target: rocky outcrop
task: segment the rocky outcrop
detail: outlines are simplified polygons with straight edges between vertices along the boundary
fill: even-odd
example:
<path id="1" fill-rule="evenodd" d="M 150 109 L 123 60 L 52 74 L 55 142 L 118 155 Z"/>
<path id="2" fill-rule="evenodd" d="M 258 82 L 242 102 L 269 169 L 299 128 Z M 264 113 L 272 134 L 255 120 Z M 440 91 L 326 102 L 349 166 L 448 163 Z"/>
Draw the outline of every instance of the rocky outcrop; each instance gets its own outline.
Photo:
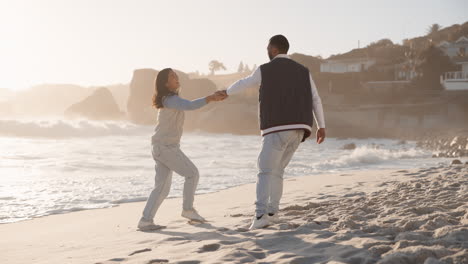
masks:
<path id="1" fill-rule="evenodd" d="M 65 116 L 69 118 L 74 118 L 81 117 L 86 118 L 92 120 L 116 120 L 124 118 L 124 113 L 120 110 L 111 92 L 105 87 L 102 87 L 97 89 L 94 93 L 87 97 L 83 100 L 70 106 L 65 112 Z"/>
<path id="2" fill-rule="evenodd" d="M 207 79 L 188 79 L 185 81 L 181 81 L 181 87 L 180 94 L 183 98 L 191 100 L 199 98 L 211 94 L 217 90 L 216 86 L 211 80 Z"/>
<path id="3" fill-rule="evenodd" d="M 350 144 L 345 144 L 342 148 L 342 149 L 347 150 L 352 150 L 356 149 L 356 144 L 354 143 L 348 143 Z"/>
<path id="4" fill-rule="evenodd" d="M 138 69 L 134 71 L 130 86 L 130 92 L 127 106 L 128 116 L 131 121 L 138 124 L 156 124 L 156 109 L 152 105 L 152 100 L 155 90 L 155 79 L 159 71 L 152 69 Z M 215 84 L 211 81 L 207 79 L 190 79 L 187 74 L 176 70 L 181 86 L 180 95 L 184 98 L 189 99 L 193 99 L 205 96 L 210 94 L 217 90 Z M 191 119 L 198 118 L 198 113 L 207 109 L 202 109 L 190 113 L 189 115 Z"/>
<path id="5" fill-rule="evenodd" d="M 213 103 L 206 107 L 206 110 L 196 113 L 186 112 L 186 118 L 185 127 L 190 130 L 199 130 L 214 133 L 247 134 L 254 134 L 258 135 L 260 132 L 258 122 L 258 111 L 255 105 L 233 103 L 229 97 L 226 101 L 222 102 Z"/>
<path id="6" fill-rule="evenodd" d="M 152 105 L 151 101 L 154 91 L 154 87 L 155 79 L 158 73 L 158 71 L 151 69 L 138 69 L 134 71 L 130 86 L 129 99 L 128 97 L 127 107 L 128 117 L 132 122 L 140 124 L 152 124 L 156 122 L 156 112 Z"/>
<path id="7" fill-rule="evenodd" d="M 423 139 L 418 142 L 418 146 L 432 150 L 436 152 L 432 157 L 461 157 L 468 156 L 468 130 L 461 130 L 457 132 L 452 132 L 451 135 L 445 135 L 429 136 Z M 456 133 L 456 136 L 452 135 Z"/>

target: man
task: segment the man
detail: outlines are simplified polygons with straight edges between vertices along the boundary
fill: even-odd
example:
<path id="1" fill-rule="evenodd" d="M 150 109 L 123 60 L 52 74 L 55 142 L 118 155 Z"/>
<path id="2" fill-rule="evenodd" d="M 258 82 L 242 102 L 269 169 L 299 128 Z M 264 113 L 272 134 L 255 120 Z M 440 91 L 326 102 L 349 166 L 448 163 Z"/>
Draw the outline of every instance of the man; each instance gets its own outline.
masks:
<path id="1" fill-rule="evenodd" d="M 258 160 L 258 167 L 259 171 L 256 186 L 256 211 L 250 229 L 255 229 L 267 227 L 270 221 L 277 222 L 279 205 L 283 190 L 283 177 L 284 171 L 301 142 L 311 135 L 314 115 L 318 128 L 316 135 L 316 140 L 319 145 L 325 138 L 325 125 L 322 104 L 312 77 L 307 68 L 292 60 L 287 54 L 289 47 L 289 41 L 282 34 L 271 37 L 267 48 L 270 62 L 262 65 L 250 76 L 234 83 L 226 91 L 227 95 L 235 94 L 253 86 L 260 86 L 259 101 L 260 127 L 263 138 L 261 151 Z"/>

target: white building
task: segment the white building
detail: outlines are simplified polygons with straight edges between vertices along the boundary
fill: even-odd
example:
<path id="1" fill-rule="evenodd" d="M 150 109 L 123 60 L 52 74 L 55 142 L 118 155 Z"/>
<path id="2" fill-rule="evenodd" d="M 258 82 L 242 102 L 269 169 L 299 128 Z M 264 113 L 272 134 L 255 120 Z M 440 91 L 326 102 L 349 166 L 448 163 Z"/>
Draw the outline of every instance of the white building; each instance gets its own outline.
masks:
<path id="1" fill-rule="evenodd" d="M 468 47 L 468 37 L 462 36 L 456 41 L 452 43 L 445 41 L 441 42 L 438 46 L 446 55 L 450 57 L 453 62 L 461 66 L 461 71 L 453 72 L 448 72 L 441 76 L 441 83 L 446 91 L 468 91 L 468 53 L 467 55 Z"/>
<path id="2" fill-rule="evenodd" d="M 400 64 L 398 64 L 394 65 L 395 76 L 395 80 L 398 81 L 410 81 L 421 75 L 416 71 L 416 65 L 414 61 L 407 61 Z"/>
<path id="3" fill-rule="evenodd" d="M 464 36 L 462 36 L 456 41 L 452 43 L 445 41 L 443 41 L 437 45 L 438 48 L 442 50 L 445 54 L 451 58 L 462 56 L 461 57 L 467 56 L 468 46 L 468 38 Z"/>
<path id="4" fill-rule="evenodd" d="M 450 91 L 468 91 L 468 55 L 467 57 L 459 58 L 456 61 L 457 64 L 461 65 L 462 69 L 462 71 L 454 72 L 447 72 L 442 76 L 441 77 L 441 83 L 445 89 L 445 90 Z"/>
<path id="5" fill-rule="evenodd" d="M 355 59 L 346 59 L 328 60 L 320 65 L 320 72 L 337 73 L 360 72 L 368 70 L 368 68 L 376 63 L 375 59 L 361 58 Z"/>

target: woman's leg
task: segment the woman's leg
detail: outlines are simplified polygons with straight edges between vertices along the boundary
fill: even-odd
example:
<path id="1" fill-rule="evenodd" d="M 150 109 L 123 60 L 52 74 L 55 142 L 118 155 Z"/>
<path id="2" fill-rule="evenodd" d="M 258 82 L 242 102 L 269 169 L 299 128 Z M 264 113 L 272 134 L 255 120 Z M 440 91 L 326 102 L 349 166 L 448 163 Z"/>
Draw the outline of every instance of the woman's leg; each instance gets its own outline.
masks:
<path id="1" fill-rule="evenodd" d="M 158 209 L 163 201 L 169 193 L 171 185 L 172 179 L 172 171 L 168 167 L 158 160 L 156 160 L 155 171 L 156 171 L 155 180 L 155 186 L 150 195 L 148 199 L 145 207 L 143 213 L 143 218 L 148 221 L 152 221 Z"/>
<path id="2" fill-rule="evenodd" d="M 198 184 L 199 178 L 199 171 L 190 159 L 177 147 L 165 147 L 161 152 L 160 160 L 171 170 L 184 177 L 185 177 L 185 180 L 183 192 L 183 210 L 189 210 L 193 209 L 194 197 L 196 189 Z"/>

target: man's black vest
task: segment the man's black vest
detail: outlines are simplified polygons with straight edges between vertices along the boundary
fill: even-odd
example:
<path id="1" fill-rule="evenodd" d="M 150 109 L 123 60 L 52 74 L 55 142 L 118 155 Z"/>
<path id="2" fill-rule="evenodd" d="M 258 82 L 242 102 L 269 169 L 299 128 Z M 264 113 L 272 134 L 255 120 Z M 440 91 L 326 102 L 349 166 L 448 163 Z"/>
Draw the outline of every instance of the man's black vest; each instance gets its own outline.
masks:
<path id="1" fill-rule="evenodd" d="M 276 132 L 290 129 L 281 129 L 281 126 L 290 125 L 306 125 L 311 128 L 313 124 L 312 101 L 312 96 L 309 70 L 300 64 L 288 58 L 276 58 L 269 62 L 260 66 L 261 74 L 261 82 L 259 98 L 260 127 L 262 131 L 269 128 L 269 131 Z M 311 135 L 311 130 L 305 129 L 304 140 Z"/>

